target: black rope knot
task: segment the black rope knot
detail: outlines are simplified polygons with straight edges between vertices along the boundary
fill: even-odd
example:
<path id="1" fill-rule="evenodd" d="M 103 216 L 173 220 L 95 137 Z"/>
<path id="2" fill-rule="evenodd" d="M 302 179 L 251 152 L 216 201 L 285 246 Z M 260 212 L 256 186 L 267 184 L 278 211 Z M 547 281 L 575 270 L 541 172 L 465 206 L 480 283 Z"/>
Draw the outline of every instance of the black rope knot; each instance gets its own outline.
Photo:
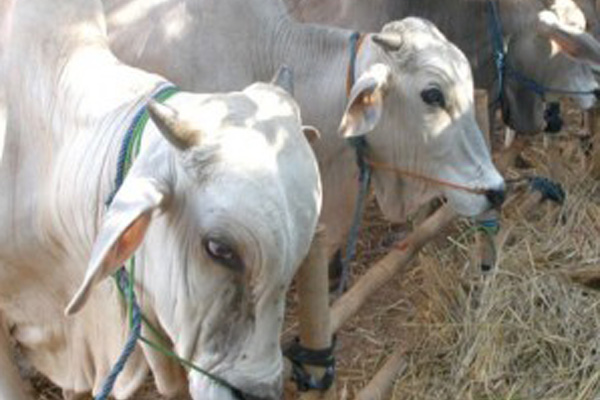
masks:
<path id="1" fill-rule="evenodd" d="M 530 187 L 532 191 L 539 191 L 542 195 L 542 201 L 546 200 L 550 200 L 559 204 L 563 204 L 566 198 L 566 193 L 560 183 L 551 180 L 547 178 L 537 176 L 529 178 Z"/>
<path id="2" fill-rule="evenodd" d="M 335 336 L 332 344 L 329 348 L 314 350 L 303 347 L 300 343 L 299 339 L 295 338 L 284 350 L 284 355 L 292 362 L 292 380 L 296 383 L 298 391 L 305 392 L 311 390 L 325 391 L 331 387 L 334 381 L 335 375 L 335 359 L 333 352 L 335 345 Z M 321 367 L 325 368 L 325 372 L 321 379 L 316 378 L 306 371 L 305 365 Z"/>
<path id="3" fill-rule="evenodd" d="M 544 112 L 544 119 L 546 123 L 546 127 L 544 132 L 549 133 L 559 133 L 563 126 L 563 121 L 561 115 L 560 103 L 556 102 L 548 103 L 548 104 Z"/>

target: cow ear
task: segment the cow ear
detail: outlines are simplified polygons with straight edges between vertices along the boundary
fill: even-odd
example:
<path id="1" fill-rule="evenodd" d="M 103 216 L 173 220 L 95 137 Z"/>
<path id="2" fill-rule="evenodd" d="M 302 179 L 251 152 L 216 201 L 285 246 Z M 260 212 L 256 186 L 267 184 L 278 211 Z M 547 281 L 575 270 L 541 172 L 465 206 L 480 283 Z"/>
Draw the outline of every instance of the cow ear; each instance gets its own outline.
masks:
<path id="1" fill-rule="evenodd" d="M 131 257 L 142 241 L 152 218 L 153 211 L 159 208 L 165 199 L 164 190 L 159 190 L 159 186 L 154 180 L 143 178 L 132 178 L 134 179 L 126 180 L 115 196 L 108 210 L 92 249 L 91 257 L 85 277 L 83 282 L 65 310 L 66 315 L 72 315 L 81 309 L 89 297 L 94 286 L 122 266 L 125 261 Z"/>
<path id="2" fill-rule="evenodd" d="M 600 43 L 593 37 L 589 34 L 560 22 L 555 14 L 549 11 L 543 11 L 538 14 L 538 25 L 537 32 L 541 35 L 548 38 L 559 48 L 561 52 L 579 61 L 592 63 L 600 65 Z"/>
<path id="3" fill-rule="evenodd" d="M 383 109 L 383 100 L 387 90 L 391 76 L 391 71 L 389 67 L 382 64 L 376 64 L 361 76 L 351 89 L 350 99 L 342 119 L 339 130 L 340 134 L 345 138 L 353 137 L 367 134 L 373 130 L 379 121 L 381 117 Z"/>

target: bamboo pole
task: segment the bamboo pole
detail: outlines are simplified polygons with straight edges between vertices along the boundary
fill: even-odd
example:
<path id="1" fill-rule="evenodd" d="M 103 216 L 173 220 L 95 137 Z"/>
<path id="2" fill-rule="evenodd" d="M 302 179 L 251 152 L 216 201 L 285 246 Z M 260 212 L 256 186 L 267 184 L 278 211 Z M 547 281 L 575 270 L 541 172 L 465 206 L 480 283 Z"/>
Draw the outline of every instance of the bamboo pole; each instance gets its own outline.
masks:
<path id="1" fill-rule="evenodd" d="M 474 95 L 475 105 L 475 115 L 477 123 L 483 134 L 489 149 L 491 149 L 491 144 L 490 121 L 489 115 L 488 96 L 488 92 L 484 89 L 475 89 Z"/>
<path id="2" fill-rule="evenodd" d="M 406 370 L 407 366 L 405 358 L 405 347 L 399 346 L 392 354 L 371 381 L 356 395 L 355 400 L 382 400 L 388 398 L 393 388 L 396 378 Z"/>
<path id="3" fill-rule="evenodd" d="M 396 274 L 408 265 L 413 258 L 424 245 L 436 236 L 453 221 L 456 215 L 447 204 L 438 210 L 418 227 L 410 235 L 397 245 L 395 249 L 374 265 L 369 270 L 352 288 L 333 304 L 331 316 L 331 332 L 337 332 L 347 320 L 357 312 L 371 295 L 376 292 Z"/>
<path id="4" fill-rule="evenodd" d="M 484 272 L 494 267 L 496 261 L 496 257 L 494 243 L 495 238 L 491 237 L 487 234 L 478 230 L 475 234 L 475 243 L 473 249 L 473 265 L 480 266 Z M 484 135 L 490 154 L 492 150 L 489 115 L 488 98 L 487 91 L 482 89 L 475 89 L 475 110 L 477 122 Z M 494 210 L 484 214 L 483 218 L 499 218 L 499 212 Z"/>
<path id="5" fill-rule="evenodd" d="M 600 178 L 600 108 L 594 108 L 586 113 L 586 123 L 590 132 L 591 139 L 592 145 L 592 151 L 589 157 L 589 166 L 590 174 L 593 178 L 598 179 Z"/>
<path id="6" fill-rule="evenodd" d="M 332 335 L 330 319 L 328 275 L 328 261 L 326 243 L 326 232 L 324 226 L 319 226 L 316 231 L 310 251 L 300 268 L 297 277 L 297 287 L 299 299 L 299 332 L 300 344 L 307 349 L 320 350 L 331 346 Z M 335 398 L 335 384 L 325 392 L 310 391 L 301 396 L 302 400 L 326 399 L 331 400 Z M 306 366 L 307 372 L 319 379 L 323 376 L 325 368 Z"/>

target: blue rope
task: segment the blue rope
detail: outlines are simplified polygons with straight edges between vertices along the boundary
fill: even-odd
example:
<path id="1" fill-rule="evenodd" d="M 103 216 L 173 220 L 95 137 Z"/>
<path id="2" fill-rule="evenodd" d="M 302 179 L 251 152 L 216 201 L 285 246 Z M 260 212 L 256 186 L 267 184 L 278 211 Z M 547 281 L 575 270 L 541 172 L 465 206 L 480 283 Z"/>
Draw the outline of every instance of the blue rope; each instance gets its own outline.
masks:
<path id="1" fill-rule="evenodd" d="M 500 224 L 498 218 L 491 218 L 487 219 L 477 220 L 477 225 L 478 229 L 490 234 L 497 234 L 500 229 Z"/>
<path id="2" fill-rule="evenodd" d="M 506 75 L 507 76 L 518 82 L 524 87 L 545 99 L 546 94 L 557 94 L 579 96 L 592 95 L 600 99 L 600 89 L 586 90 L 572 90 L 550 87 L 539 84 L 538 82 L 511 68 L 505 67 Z"/>
<path id="3" fill-rule="evenodd" d="M 135 134 L 142 131 L 148 119 L 148 112 L 146 107 L 144 104 L 136 113 L 123 138 L 118 156 L 116 176 L 115 177 L 114 188 L 105 201 L 105 205 L 108 207 L 112 202 L 117 192 L 122 185 L 129 167 L 128 163 L 131 161 L 127 156 L 132 150 L 132 142 L 135 138 Z M 155 99 L 161 99 L 178 91 L 176 87 L 170 84 L 163 84 L 152 97 Z"/>
<path id="4" fill-rule="evenodd" d="M 128 359 L 134 350 L 141 333 L 141 324 L 142 316 L 138 305 L 135 298 L 135 294 L 130 286 L 128 275 L 126 269 L 122 267 L 117 272 L 117 283 L 120 289 L 124 293 L 128 293 L 131 309 L 131 315 L 130 332 L 124 348 L 121 354 L 103 383 L 100 393 L 95 398 L 95 400 L 105 400 L 110 394 L 119 375 L 123 370 Z M 117 192 L 122 185 L 131 162 L 128 158 L 128 154 L 131 154 L 136 131 L 141 135 L 144 127 L 140 124 L 145 121 L 144 117 L 148 112 L 145 104 L 136 113 L 123 139 L 118 156 L 117 169 L 115 180 L 115 187 L 108 197 L 105 203 L 107 207 L 111 204 Z M 169 84 L 160 88 L 152 97 L 155 98 L 161 98 L 168 92 L 172 92 L 177 89 L 172 85 Z"/>
<path id="5" fill-rule="evenodd" d="M 539 176 L 534 176 L 529 179 L 530 186 L 532 191 L 539 191 L 542 195 L 542 200 L 550 200 L 559 204 L 563 204 L 566 198 L 566 193 L 562 186 L 558 183 L 551 180 L 547 178 Z"/>
<path id="6" fill-rule="evenodd" d="M 350 269 L 350 261 L 354 258 L 365 204 L 370 183 L 371 174 L 371 170 L 366 161 L 365 156 L 368 148 L 367 139 L 363 136 L 349 138 L 347 141 L 355 150 L 356 156 L 356 160 L 359 170 L 359 191 L 347 242 L 344 256 L 342 260 L 342 268 L 341 275 L 337 291 L 339 297 L 344 291 L 349 277 Z M 359 32 L 353 32 L 350 37 L 350 56 L 347 80 L 347 87 L 351 88 L 354 82 L 358 45 L 361 35 Z"/>
<path id="7" fill-rule="evenodd" d="M 498 92 L 497 99 L 493 102 L 502 102 L 503 98 L 504 79 L 506 66 L 505 63 L 505 57 L 503 37 L 503 31 L 500 16 L 499 16 L 497 0 L 488 0 L 489 12 L 488 14 L 490 39 L 492 43 L 494 61 L 496 66 L 498 86 Z"/>
<path id="8" fill-rule="evenodd" d="M 141 335 L 142 315 L 134 294 L 130 286 L 128 275 L 126 269 L 121 267 L 117 273 L 117 280 L 120 290 L 128 294 L 131 302 L 131 325 L 129 335 L 121 354 L 111 370 L 110 374 L 106 378 L 99 393 L 95 396 L 95 400 L 103 400 L 107 399 L 111 392 L 118 377 L 123 370 L 128 359 L 135 349 L 137 342 Z"/>
<path id="9" fill-rule="evenodd" d="M 348 139 L 349 144 L 355 148 L 356 155 L 356 159 L 359 169 L 359 191 L 353 217 L 352 223 L 347 242 L 344 256 L 342 260 L 342 271 L 337 291 L 338 296 L 344 292 L 349 277 L 350 269 L 350 261 L 354 258 L 356 251 L 356 247 L 363 215 L 371 177 L 371 170 L 365 160 L 365 153 L 368 146 L 365 138 L 363 136 Z"/>

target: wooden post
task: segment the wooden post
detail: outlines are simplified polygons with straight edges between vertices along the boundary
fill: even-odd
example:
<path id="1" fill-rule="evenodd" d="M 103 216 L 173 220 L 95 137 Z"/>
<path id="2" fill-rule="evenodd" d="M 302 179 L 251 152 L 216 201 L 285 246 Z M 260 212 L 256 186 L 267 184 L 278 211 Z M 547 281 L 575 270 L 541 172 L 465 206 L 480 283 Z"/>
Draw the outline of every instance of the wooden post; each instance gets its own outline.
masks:
<path id="1" fill-rule="evenodd" d="M 299 332 L 300 344 L 305 348 L 317 350 L 331 347 L 332 334 L 330 319 L 328 275 L 328 261 L 326 245 L 326 232 L 324 226 L 319 226 L 315 234 L 310 251 L 300 268 L 297 277 L 297 287 L 299 299 Z M 315 391 L 305 393 L 301 398 L 302 400 L 335 399 L 335 384 L 329 390 L 323 393 Z M 306 366 L 307 372 L 320 379 L 324 372 L 324 368 Z"/>
<path id="2" fill-rule="evenodd" d="M 405 355 L 405 349 L 400 345 L 392 354 L 374 377 L 356 396 L 355 400 L 382 400 L 388 398 L 393 388 L 396 378 L 406 370 L 407 364 L 404 357 Z"/>
<path id="3" fill-rule="evenodd" d="M 475 234 L 475 242 L 473 252 L 473 264 L 484 269 L 491 268 L 496 264 L 494 245 L 491 241 L 495 240 L 487 234 L 478 230 Z M 492 149 L 489 116 L 488 99 L 487 90 L 475 89 L 475 109 L 477 122 L 485 137 L 491 155 Z M 499 212 L 493 210 L 484 214 L 481 218 L 499 218 Z"/>
<path id="4" fill-rule="evenodd" d="M 591 138 L 592 147 L 592 151 L 589 157 L 589 170 L 592 177 L 596 179 L 600 179 L 600 108 L 597 107 L 590 110 L 586 113 L 586 124 L 588 127 Z"/>
<path id="5" fill-rule="evenodd" d="M 350 290 L 333 304 L 331 316 L 331 332 L 337 332 L 346 321 L 357 312 L 371 295 L 376 292 L 396 274 L 406 266 L 423 246 L 437 235 L 455 219 L 456 215 L 447 204 L 438 210 L 418 227 L 393 250 L 373 266 L 369 270 Z"/>
<path id="6" fill-rule="evenodd" d="M 488 95 L 486 89 L 475 89 L 474 95 L 475 105 L 475 115 L 477 123 L 483 134 L 489 149 L 491 149 L 491 141 L 490 122 L 488 100 Z"/>

